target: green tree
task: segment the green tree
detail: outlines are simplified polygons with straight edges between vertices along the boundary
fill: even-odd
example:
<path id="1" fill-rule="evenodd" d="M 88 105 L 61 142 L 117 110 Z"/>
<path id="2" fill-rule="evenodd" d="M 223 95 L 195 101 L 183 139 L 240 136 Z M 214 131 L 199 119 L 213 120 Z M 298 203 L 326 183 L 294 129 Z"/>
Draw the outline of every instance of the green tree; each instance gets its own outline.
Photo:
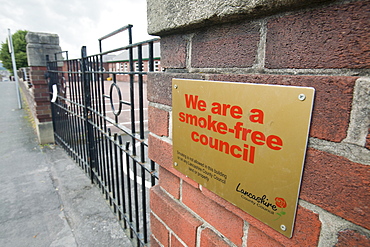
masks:
<path id="1" fill-rule="evenodd" d="M 28 31 L 24 30 L 19 30 L 13 34 L 12 37 L 15 55 L 16 64 L 17 68 L 26 67 L 28 67 L 26 48 L 27 43 L 25 38 Z M 4 67 L 13 73 L 12 63 L 11 59 L 11 55 L 9 52 L 8 43 L 8 39 L 6 39 L 5 43 L 3 42 L 1 43 L 0 52 L 0 59 L 3 63 L 3 67 Z"/>

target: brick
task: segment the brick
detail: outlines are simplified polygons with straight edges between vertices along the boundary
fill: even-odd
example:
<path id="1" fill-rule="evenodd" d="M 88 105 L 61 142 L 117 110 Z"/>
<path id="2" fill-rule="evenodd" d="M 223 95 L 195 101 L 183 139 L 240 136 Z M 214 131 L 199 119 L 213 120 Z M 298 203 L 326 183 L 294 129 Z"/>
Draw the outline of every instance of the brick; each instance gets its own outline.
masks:
<path id="1" fill-rule="evenodd" d="M 370 183 L 370 166 L 352 162 L 345 158 L 310 148 L 307 153 L 301 188 L 300 198 L 316 205 L 330 212 L 365 228 L 370 229 L 370 210 L 369 203 L 370 193 L 369 189 Z"/>
<path id="2" fill-rule="evenodd" d="M 175 235 L 171 234 L 171 245 L 169 246 L 174 247 L 185 247 L 178 239 Z M 195 247 L 195 242 L 194 245 Z"/>
<path id="3" fill-rule="evenodd" d="M 37 117 L 41 123 L 42 122 L 51 121 L 51 116 L 48 114 L 38 114 L 37 112 Z"/>
<path id="4" fill-rule="evenodd" d="M 39 118 L 39 122 L 41 123 L 42 122 L 49 122 L 53 119 L 49 118 Z"/>
<path id="5" fill-rule="evenodd" d="M 183 35 L 170 35 L 161 38 L 161 66 L 164 68 L 184 68 L 186 67 L 187 47 L 187 41 L 184 37 Z"/>
<path id="6" fill-rule="evenodd" d="M 42 85 L 46 86 L 47 85 L 47 81 L 45 80 L 35 80 L 37 79 L 33 80 L 31 77 L 31 81 L 33 85 Z"/>
<path id="7" fill-rule="evenodd" d="M 199 185 L 197 182 L 191 179 L 184 175 L 184 177 L 181 177 L 183 181 L 184 181 L 188 184 L 192 186 L 197 189 L 199 189 L 200 186 Z"/>
<path id="8" fill-rule="evenodd" d="M 37 111 L 50 110 L 50 104 L 49 106 L 47 105 L 37 105 L 36 108 Z"/>
<path id="9" fill-rule="evenodd" d="M 173 158 L 172 149 L 172 145 L 149 134 L 148 143 L 149 150 L 148 154 L 150 159 L 154 161 L 162 167 L 173 174 L 175 176 L 176 176 L 190 184 L 194 187 L 197 188 L 199 187 L 199 184 L 173 168 L 173 161 L 172 156 Z"/>
<path id="10" fill-rule="evenodd" d="M 149 135 L 149 158 L 176 176 L 190 184 L 195 188 L 199 188 L 199 184 L 193 180 L 189 178 L 174 168 L 172 162 L 173 162 L 172 155 L 172 145 L 151 135 Z"/>
<path id="11" fill-rule="evenodd" d="M 151 229 L 152 233 L 159 242 L 165 247 L 170 246 L 170 234 L 166 227 L 152 214 L 150 215 L 150 219 Z"/>
<path id="12" fill-rule="evenodd" d="M 161 247 L 161 246 L 156 240 L 153 236 L 154 235 L 151 235 L 150 240 L 150 246 L 153 247 Z"/>
<path id="13" fill-rule="evenodd" d="M 40 77 L 39 75 L 32 74 L 31 77 L 31 81 L 40 80 Z M 41 79 L 45 79 L 46 78 L 41 78 Z"/>
<path id="14" fill-rule="evenodd" d="M 35 84 L 39 84 L 36 82 L 43 83 L 45 85 L 47 85 L 47 80 L 44 80 L 46 79 L 42 76 L 38 76 L 32 75 L 30 81 Z"/>
<path id="15" fill-rule="evenodd" d="M 330 141 L 339 142 L 343 140 L 346 136 L 349 123 L 353 92 L 355 82 L 358 77 L 334 76 L 301 76 L 279 75 L 211 75 L 207 78 L 213 80 L 254 83 L 265 84 L 272 84 L 298 86 L 314 87 L 316 91 L 311 124 L 310 136 Z"/>
<path id="16" fill-rule="evenodd" d="M 332 6 L 307 11 L 268 20 L 266 48 L 266 67 L 274 69 L 283 68 L 299 68 L 303 69 L 316 68 L 342 68 L 359 69 L 370 68 L 370 49 L 367 48 L 370 41 L 370 23 L 369 18 L 370 6 L 369 1 L 357 1 L 352 3 Z"/>
<path id="17" fill-rule="evenodd" d="M 41 111 L 37 111 L 37 114 L 44 115 L 50 115 L 51 117 L 51 110 L 47 111 L 48 110 L 43 110 Z"/>
<path id="18" fill-rule="evenodd" d="M 174 197 L 177 199 L 180 199 L 180 178 L 176 176 L 175 175 L 164 168 L 162 167 L 160 167 L 159 174 L 159 186 L 160 186 Z"/>
<path id="19" fill-rule="evenodd" d="M 150 106 L 148 108 L 149 127 L 149 131 L 159 136 L 168 136 L 169 120 L 169 112 Z"/>
<path id="20" fill-rule="evenodd" d="M 260 38 L 260 24 L 247 21 L 243 21 L 235 24 L 226 24 L 206 29 L 203 29 L 196 32 L 192 40 L 191 66 L 195 68 L 226 68 L 239 67 L 237 68 L 251 67 L 254 63 L 256 59 L 258 45 Z"/>
<path id="21" fill-rule="evenodd" d="M 350 230 L 344 230 L 346 231 L 339 232 L 338 239 L 338 241 L 335 247 L 349 247 L 347 246 L 356 247 L 361 247 L 370 246 L 370 238 L 364 235 L 363 235 L 356 231 Z"/>
<path id="22" fill-rule="evenodd" d="M 294 232 L 293 233 L 293 237 L 291 239 L 287 238 L 273 229 L 263 223 L 247 213 L 223 199 L 207 189 L 202 188 L 202 192 L 208 197 L 224 207 L 225 207 L 230 211 L 248 222 L 251 226 L 255 227 L 255 232 L 258 229 L 264 233 L 257 233 L 260 234 L 266 234 L 266 238 L 270 237 L 269 241 L 272 243 L 278 242 L 285 246 L 317 246 L 319 238 L 321 226 L 321 223 L 317 214 L 307 209 L 298 206 Z M 250 237 L 249 232 L 248 234 L 248 240 Z M 250 246 L 255 246 L 253 245 L 247 245 Z"/>
<path id="23" fill-rule="evenodd" d="M 315 213 L 298 205 L 297 210 L 295 224 L 292 238 L 288 238 L 268 226 L 234 205 L 228 203 L 227 209 L 237 215 L 250 224 L 250 225 L 255 227 L 284 246 L 288 247 L 289 246 L 295 247 L 298 246 L 317 246 L 319 240 L 321 225 L 318 214 Z"/>
<path id="24" fill-rule="evenodd" d="M 47 102 L 38 102 L 37 105 L 40 106 L 46 106 L 50 108 L 50 104 L 51 106 L 50 101 L 45 101 Z"/>
<path id="25" fill-rule="evenodd" d="M 173 158 L 172 151 L 172 145 L 151 135 L 149 135 L 148 142 L 148 154 L 149 158 L 158 164 L 162 166 L 168 170 L 172 170 L 172 162 Z"/>
<path id="26" fill-rule="evenodd" d="M 30 71 L 37 70 L 35 71 L 40 70 L 46 71 L 47 69 L 47 67 L 45 66 L 31 66 L 30 69 Z"/>
<path id="27" fill-rule="evenodd" d="M 203 79 L 204 75 L 197 74 L 183 73 L 148 73 L 148 77 L 147 94 L 148 100 L 152 102 L 159 103 L 171 106 L 172 104 L 172 79 L 175 78 L 199 79 Z"/>
<path id="28" fill-rule="evenodd" d="M 247 246 L 260 247 L 283 247 L 283 245 L 278 242 L 267 235 L 261 231 L 256 228 L 252 226 L 250 226 L 248 232 L 247 242 Z"/>
<path id="29" fill-rule="evenodd" d="M 33 69 L 30 71 L 30 75 L 33 76 L 42 76 L 43 80 L 44 78 L 44 74 L 45 76 L 46 69 L 44 70 Z"/>
<path id="30" fill-rule="evenodd" d="M 41 93 L 37 93 L 35 94 L 34 95 L 34 99 L 37 100 L 42 100 L 45 98 L 41 96 Z"/>
<path id="31" fill-rule="evenodd" d="M 47 99 L 43 97 L 35 97 L 34 100 L 38 106 L 40 103 L 45 103 L 45 102 L 50 104 L 50 99 Z"/>
<path id="32" fill-rule="evenodd" d="M 227 207 L 230 203 L 224 199 L 208 189 L 204 187 L 202 187 L 202 192 L 205 196 L 214 201 L 220 205 L 224 207 Z"/>
<path id="33" fill-rule="evenodd" d="M 38 96 L 42 96 L 43 93 L 49 93 L 48 87 L 45 85 L 46 86 L 34 88 L 34 93 L 35 97 Z"/>
<path id="34" fill-rule="evenodd" d="M 38 96 L 40 97 L 35 96 L 34 98 L 35 102 L 39 102 L 37 103 L 42 102 L 42 103 L 45 102 L 50 102 L 49 99 L 48 99 L 44 97 Z"/>
<path id="35" fill-rule="evenodd" d="M 215 247 L 226 247 L 231 246 L 225 242 L 224 239 L 223 239 L 210 229 L 208 227 L 201 232 L 200 246 Z"/>
<path id="36" fill-rule="evenodd" d="M 33 85 L 34 91 L 36 89 L 43 88 L 46 86 L 41 84 L 35 84 L 37 85 Z"/>
<path id="37" fill-rule="evenodd" d="M 151 189 L 150 199 L 151 198 L 150 202 L 151 210 L 183 241 L 189 246 L 195 246 L 197 228 L 203 223 L 196 218 L 188 211 L 176 201 L 173 200 L 161 190 L 159 186 L 156 186 Z"/>
<path id="38" fill-rule="evenodd" d="M 202 218 L 218 230 L 222 234 L 227 238 L 238 246 L 241 246 L 242 242 L 243 232 L 243 228 L 244 224 L 242 219 L 228 210 L 224 207 L 211 200 L 204 195 L 201 191 L 188 184 L 185 181 L 182 185 L 182 201 L 192 210 Z"/>

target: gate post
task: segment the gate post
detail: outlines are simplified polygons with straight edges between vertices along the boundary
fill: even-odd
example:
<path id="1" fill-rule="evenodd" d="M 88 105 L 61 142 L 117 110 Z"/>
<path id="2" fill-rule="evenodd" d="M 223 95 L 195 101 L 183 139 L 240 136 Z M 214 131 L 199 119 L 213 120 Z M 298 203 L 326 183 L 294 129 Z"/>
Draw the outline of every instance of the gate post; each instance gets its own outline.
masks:
<path id="1" fill-rule="evenodd" d="M 46 65 L 46 55 L 50 56 L 57 52 L 61 51 L 59 44 L 59 39 L 58 35 L 54 34 L 32 32 L 28 32 L 26 36 L 27 47 L 26 47 L 28 63 L 30 70 L 30 75 L 31 89 L 25 83 L 20 83 L 20 84 L 24 93 L 28 97 L 26 97 L 30 110 L 33 115 L 39 143 L 41 144 L 52 143 L 54 142 L 54 136 L 51 112 L 50 97 L 48 82 L 45 78 L 45 74 L 47 70 Z"/>
<path id="2" fill-rule="evenodd" d="M 86 137 L 87 143 L 88 150 L 87 148 L 88 161 L 90 169 L 90 175 L 91 183 L 94 183 L 94 169 L 96 169 L 96 163 L 97 159 L 96 154 L 95 140 L 93 130 L 93 125 L 89 122 L 92 121 L 91 108 L 91 89 L 90 85 L 91 79 L 91 74 L 87 73 L 89 70 L 88 60 L 86 50 L 86 46 L 83 46 L 81 50 L 81 70 L 84 89 L 83 97 L 84 101 L 84 111 L 85 127 L 87 138 Z"/>

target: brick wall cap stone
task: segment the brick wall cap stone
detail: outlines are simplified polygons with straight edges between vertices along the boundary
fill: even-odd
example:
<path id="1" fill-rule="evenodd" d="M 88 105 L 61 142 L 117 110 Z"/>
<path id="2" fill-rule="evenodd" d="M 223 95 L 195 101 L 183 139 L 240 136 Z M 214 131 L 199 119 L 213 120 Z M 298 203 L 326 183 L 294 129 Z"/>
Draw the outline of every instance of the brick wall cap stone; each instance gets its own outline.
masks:
<path id="1" fill-rule="evenodd" d="M 331 0 L 322 1 L 316 0 L 278 0 L 274 1 L 260 0 L 249 1 L 241 0 L 233 0 L 229 1 L 219 0 L 188 0 L 184 1 L 170 0 L 147 0 L 148 26 L 148 33 L 154 35 L 159 35 L 178 32 L 182 30 L 187 30 L 212 24 L 216 24 L 262 16 L 280 11 L 295 9 L 307 6 L 311 6 L 319 3 L 333 1 Z"/>
<path id="2" fill-rule="evenodd" d="M 35 32 L 28 32 L 26 36 L 26 40 L 27 44 L 26 49 L 28 64 L 30 66 L 46 66 L 46 55 L 49 55 L 50 59 L 54 59 L 54 54 L 61 52 L 61 48 L 59 45 L 59 36 L 56 34 L 43 33 Z M 62 60 L 62 55 L 58 53 L 58 60 Z M 62 66 L 59 63 L 58 66 Z"/>

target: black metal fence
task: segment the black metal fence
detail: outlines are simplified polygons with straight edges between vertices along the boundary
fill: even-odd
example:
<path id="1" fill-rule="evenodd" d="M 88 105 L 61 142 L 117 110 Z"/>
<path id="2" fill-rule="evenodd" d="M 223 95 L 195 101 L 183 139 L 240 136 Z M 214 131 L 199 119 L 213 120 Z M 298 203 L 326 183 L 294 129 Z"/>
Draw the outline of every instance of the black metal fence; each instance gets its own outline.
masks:
<path id="1" fill-rule="evenodd" d="M 143 66 L 134 66 L 134 62 L 140 65 L 143 61 L 143 49 L 147 49 L 149 67 L 149 71 L 154 71 L 153 54 L 153 46 L 158 39 L 132 44 L 132 25 L 128 25 L 99 39 L 100 53 L 92 56 L 86 56 L 86 47 L 82 47 L 81 59 L 68 60 L 68 55 L 66 51 L 67 60 L 57 60 L 57 53 L 54 61 L 48 61 L 48 74 L 51 92 L 57 90 L 57 97 L 52 95 L 52 110 L 55 138 L 56 143 L 64 148 L 99 188 L 123 227 L 138 246 L 144 246 L 148 243 L 150 234 L 149 223 L 149 188 L 155 184 L 157 179 L 157 165 L 147 158 L 147 104 L 145 92 L 146 86 L 142 78 L 148 73 L 143 70 Z M 128 52 L 129 71 L 123 72 L 117 72 L 107 71 L 104 61 L 105 55 L 116 52 Z M 128 33 L 128 45 L 120 48 L 104 52 L 102 50 L 102 41 L 114 35 L 124 31 Z M 115 77 L 119 74 L 127 74 L 129 82 L 118 82 Z M 109 80 L 104 80 L 109 76 Z"/>

